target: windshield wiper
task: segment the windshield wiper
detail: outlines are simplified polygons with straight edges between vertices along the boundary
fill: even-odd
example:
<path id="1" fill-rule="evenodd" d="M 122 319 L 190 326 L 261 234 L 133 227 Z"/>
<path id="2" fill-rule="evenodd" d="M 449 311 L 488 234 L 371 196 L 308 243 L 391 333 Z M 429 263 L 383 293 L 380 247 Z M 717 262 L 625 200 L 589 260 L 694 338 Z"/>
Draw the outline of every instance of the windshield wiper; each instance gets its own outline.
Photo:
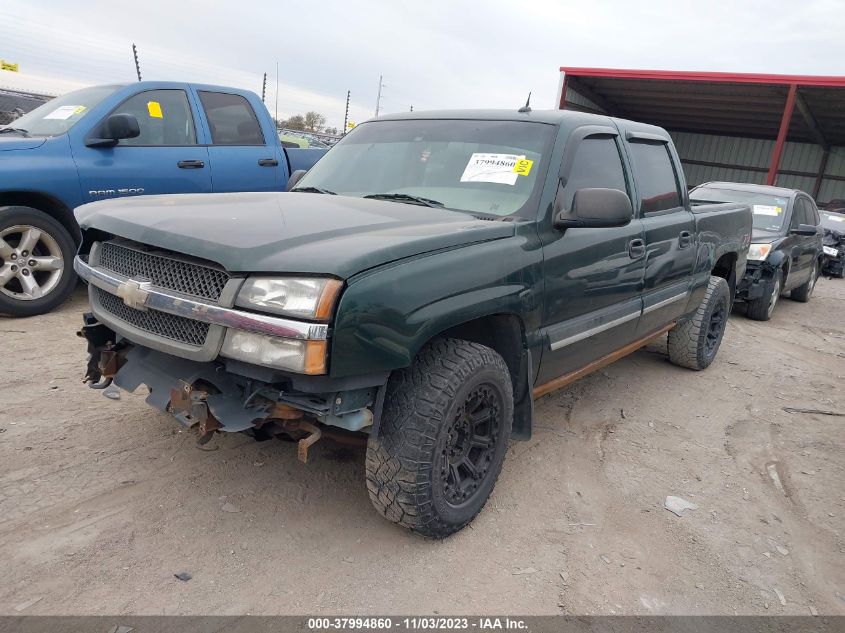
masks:
<path id="1" fill-rule="evenodd" d="M 338 195 L 334 192 L 326 189 L 310 186 L 305 187 L 297 187 L 290 190 L 293 192 L 301 192 L 316 193 L 330 195 Z"/>
<path id="2" fill-rule="evenodd" d="M 10 132 L 14 132 L 20 134 L 25 137 L 29 137 L 30 135 L 28 131 L 21 128 L 5 127 L 0 130 L 0 134 Z"/>
<path id="3" fill-rule="evenodd" d="M 431 207 L 437 207 L 441 208 L 445 206 L 442 202 L 427 198 L 399 193 L 379 193 L 377 194 L 371 194 L 363 196 L 363 198 L 368 199 L 393 200 L 401 202 L 406 202 Z"/>

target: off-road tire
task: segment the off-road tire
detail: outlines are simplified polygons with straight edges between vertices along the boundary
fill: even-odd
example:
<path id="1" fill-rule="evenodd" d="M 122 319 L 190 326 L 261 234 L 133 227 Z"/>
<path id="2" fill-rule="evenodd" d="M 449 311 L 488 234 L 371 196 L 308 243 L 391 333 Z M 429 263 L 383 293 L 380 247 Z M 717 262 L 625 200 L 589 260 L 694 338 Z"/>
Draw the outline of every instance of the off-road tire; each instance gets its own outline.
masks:
<path id="1" fill-rule="evenodd" d="M 809 301 L 811 297 L 819 275 L 819 266 L 817 261 L 815 261 L 811 272 L 811 276 L 806 283 L 792 290 L 790 294 L 790 298 L 795 301 L 805 303 Z"/>
<path id="2" fill-rule="evenodd" d="M 0 291 L 0 313 L 17 317 L 27 317 L 47 313 L 62 303 L 70 294 L 75 286 L 77 277 L 73 269 L 73 260 L 76 249 L 73 239 L 64 226 L 47 214 L 34 208 L 19 206 L 0 207 L 0 236 L 8 228 L 22 226 L 37 228 L 51 238 L 54 250 L 57 246 L 64 264 L 59 278 L 43 296 L 26 300 L 16 298 Z M 0 269 L 8 264 L 0 253 Z"/>
<path id="3" fill-rule="evenodd" d="M 484 506 L 492 491 L 504 460 L 513 419 L 512 381 L 505 362 L 497 352 L 483 345 L 456 339 L 443 338 L 433 341 L 421 350 L 410 367 L 394 372 L 389 379 L 383 412 L 377 436 L 369 438 L 366 459 L 366 475 L 368 491 L 373 505 L 387 519 L 426 537 L 444 538 L 458 531 L 471 522 Z M 460 415 L 477 399 L 477 393 L 487 394 L 495 405 L 486 408 L 498 411 L 497 432 L 490 431 L 491 440 L 481 454 L 483 476 L 480 481 L 470 477 L 463 481 L 474 489 L 466 500 L 451 504 L 449 495 L 461 494 L 456 483 L 450 490 L 448 482 L 453 466 L 456 473 L 463 467 L 450 465 L 454 443 L 461 437 L 461 430 L 471 416 Z M 478 437 L 474 423 L 471 427 L 473 440 Z M 474 451 L 483 449 L 470 448 L 466 458 Z"/>
<path id="4" fill-rule="evenodd" d="M 749 318 L 759 321 L 767 321 L 771 319 L 775 307 L 779 299 L 780 293 L 783 287 L 783 273 L 781 269 L 777 269 L 773 278 L 769 283 L 766 291 L 763 296 L 748 302 L 746 314 Z"/>
<path id="5" fill-rule="evenodd" d="M 711 276 L 704 298 L 692 318 L 677 324 L 668 332 L 668 353 L 670 361 L 674 364 L 696 370 L 703 370 L 711 364 L 715 357 L 721 343 L 731 306 L 731 295 L 729 285 L 723 278 Z"/>

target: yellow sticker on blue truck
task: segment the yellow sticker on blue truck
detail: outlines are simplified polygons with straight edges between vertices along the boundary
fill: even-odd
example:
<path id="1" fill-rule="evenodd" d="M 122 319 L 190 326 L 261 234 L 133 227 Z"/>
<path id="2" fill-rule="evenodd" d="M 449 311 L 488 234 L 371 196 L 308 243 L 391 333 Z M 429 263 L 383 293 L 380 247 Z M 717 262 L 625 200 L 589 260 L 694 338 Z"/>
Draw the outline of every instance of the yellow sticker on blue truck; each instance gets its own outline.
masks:
<path id="1" fill-rule="evenodd" d="M 163 114 L 161 106 L 159 102 L 155 101 L 148 101 L 147 106 L 148 112 L 150 117 L 155 118 L 163 118 Z"/>

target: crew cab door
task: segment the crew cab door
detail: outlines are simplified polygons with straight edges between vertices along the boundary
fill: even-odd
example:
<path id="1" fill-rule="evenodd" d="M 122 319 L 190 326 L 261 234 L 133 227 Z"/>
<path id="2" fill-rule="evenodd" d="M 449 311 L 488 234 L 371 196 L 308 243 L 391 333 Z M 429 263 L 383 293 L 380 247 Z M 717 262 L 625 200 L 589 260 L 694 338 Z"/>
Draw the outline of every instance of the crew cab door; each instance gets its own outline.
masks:
<path id="1" fill-rule="evenodd" d="M 198 143 L 195 121 L 197 113 L 193 108 L 186 92 L 180 89 L 157 89 L 144 91 L 129 97 L 109 113 L 103 120 L 112 114 L 130 114 L 137 119 L 140 131 L 139 137 L 120 140 L 114 147 L 88 147 L 82 142 L 74 142 L 72 149 L 80 180 L 83 202 L 124 196 L 172 193 L 198 193 L 211 191 L 211 178 L 206 147 Z M 92 134 L 96 136 L 96 125 Z"/>
<path id="2" fill-rule="evenodd" d="M 269 129 L 269 124 L 263 125 L 249 101 L 243 95 L 198 89 L 196 93 L 204 113 L 210 141 L 208 148 L 211 166 L 214 192 L 255 191 L 270 191 L 281 190 L 286 175 L 280 146 L 274 130 Z"/>
<path id="3" fill-rule="evenodd" d="M 544 258 L 545 297 L 542 324 L 545 343 L 537 383 L 541 384 L 585 365 L 622 347 L 633 340 L 642 305 L 641 295 L 644 271 L 645 245 L 642 222 L 635 218 L 624 227 L 555 229 L 551 216 L 539 225 Z M 571 133 L 565 149 L 561 171 L 565 184 L 558 189 L 558 197 L 564 209 L 570 209 L 575 192 L 585 188 L 603 188 L 618 189 L 632 196 L 628 175 L 623 165 L 621 142 L 616 128 L 601 126 L 586 126 Z"/>
<path id="4" fill-rule="evenodd" d="M 665 325 L 685 312 L 690 293 L 696 253 L 695 219 L 686 202 L 686 195 L 681 185 L 682 179 L 677 172 L 679 163 L 672 151 L 669 134 L 655 132 L 651 127 L 648 132 L 626 131 L 625 136 L 625 147 L 629 155 L 637 191 L 635 214 L 641 218 L 645 235 L 646 248 L 643 299 L 643 314 L 638 326 L 639 335 L 645 335 Z"/>
<path id="5" fill-rule="evenodd" d="M 790 268 L 787 278 L 784 282 L 784 292 L 808 282 L 812 269 L 812 265 L 818 255 L 820 240 L 820 231 L 817 235 L 809 236 L 790 234 L 786 239 L 789 245 L 788 251 L 791 259 Z M 814 206 L 810 199 L 799 195 L 794 201 L 789 227 L 790 232 L 802 224 L 818 226 Z"/>

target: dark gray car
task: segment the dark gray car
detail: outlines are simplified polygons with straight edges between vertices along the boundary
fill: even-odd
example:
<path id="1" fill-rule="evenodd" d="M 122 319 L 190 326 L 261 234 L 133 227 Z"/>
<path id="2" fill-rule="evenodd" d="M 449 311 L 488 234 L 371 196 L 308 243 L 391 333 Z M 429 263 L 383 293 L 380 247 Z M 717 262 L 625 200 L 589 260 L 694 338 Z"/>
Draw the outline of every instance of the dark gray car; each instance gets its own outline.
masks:
<path id="1" fill-rule="evenodd" d="M 819 211 L 813 199 L 803 191 L 764 185 L 722 182 L 711 182 L 700 185 L 690 192 L 691 203 L 742 202 L 751 205 L 753 214 L 753 229 L 746 273 L 737 284 L 736 300 L 747 303 L 747 315 L 754 320 L 769 320 L 781 294 L 788 292 L 794 301 L 808 302 L 822 267 L 823 250 Z"/>

